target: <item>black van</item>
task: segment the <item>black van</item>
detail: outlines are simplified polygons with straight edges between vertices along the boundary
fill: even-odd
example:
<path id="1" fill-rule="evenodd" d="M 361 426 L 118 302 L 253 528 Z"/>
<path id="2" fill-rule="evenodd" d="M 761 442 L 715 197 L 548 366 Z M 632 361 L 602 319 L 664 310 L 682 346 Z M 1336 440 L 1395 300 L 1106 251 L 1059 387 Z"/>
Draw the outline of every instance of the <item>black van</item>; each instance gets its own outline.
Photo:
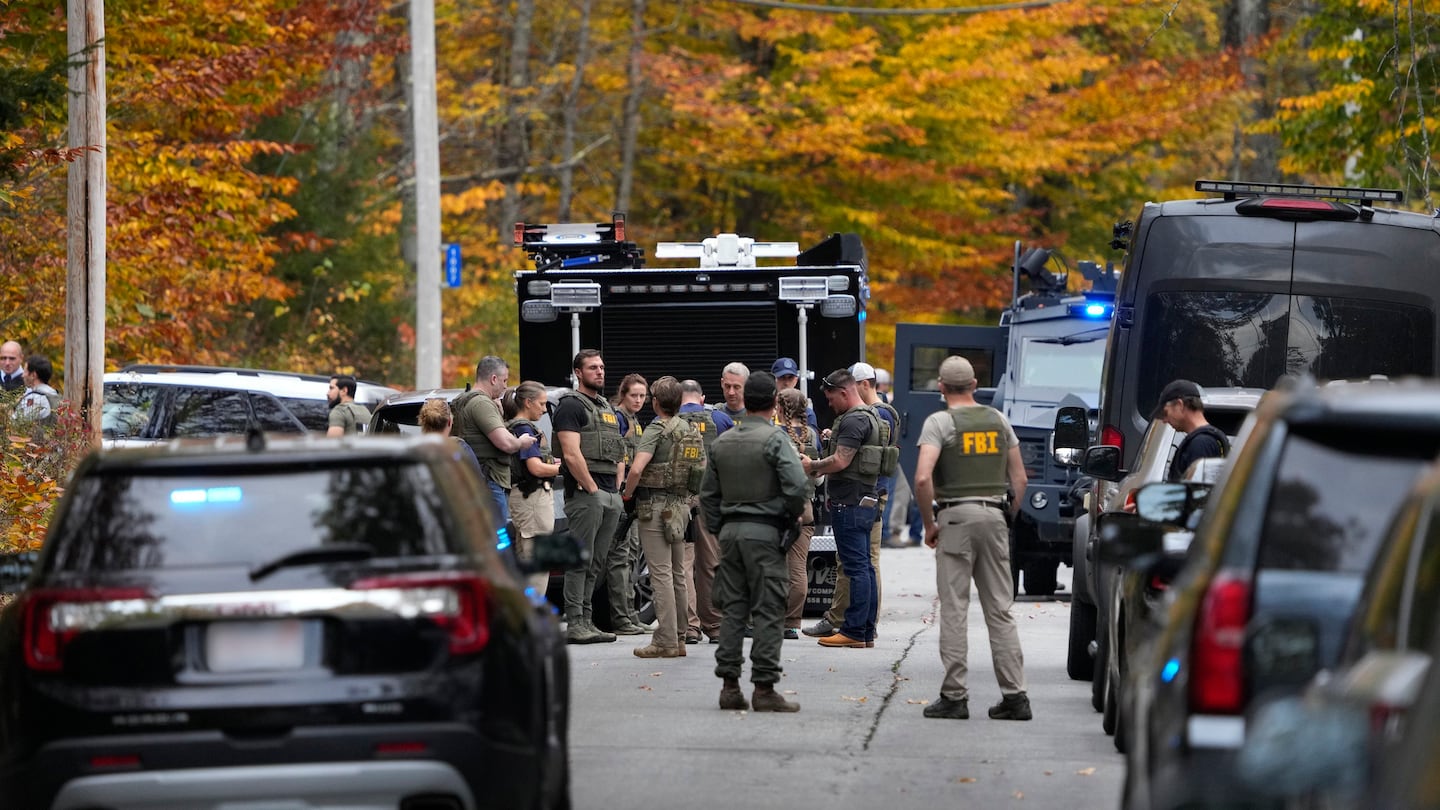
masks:
<path id="1" fill-rule="evenodd" d="M 1435 376 L 1437 352 L 1436 302 L 1440 295 L 1440 222 L 1433 216 L 1378 207 L 1403 201 L 1400 191 L 1198 180 L 1195 190 L 1222 195 L 1216 198 L 1146 203 L 1137 222 L 1116 225 L 1116 247 L 1127 250 L 1106 354 L 1101 396 L 1099 444 L 1120 445 L 1125 465 L 1131 464 L 1161 390 L 1170 379 L 1185 378 L 1206 386 L 1270 388 L 1283 374 L 1308 372 L 1321 379 L 1414 375 Z"/>

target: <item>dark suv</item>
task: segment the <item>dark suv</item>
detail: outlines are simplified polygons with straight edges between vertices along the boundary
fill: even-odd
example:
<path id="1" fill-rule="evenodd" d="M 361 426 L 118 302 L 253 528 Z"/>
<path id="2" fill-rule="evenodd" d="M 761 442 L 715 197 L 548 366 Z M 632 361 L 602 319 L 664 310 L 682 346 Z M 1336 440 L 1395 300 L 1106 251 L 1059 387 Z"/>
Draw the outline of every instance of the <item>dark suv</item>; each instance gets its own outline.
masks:
<path id="1" fill-rule="evenodd" d="M 1107 349 L 1100 404 L 1100 444 L 1122 447 L 1124 465 L 1132 463 L 1162 387 L 1172 379 L 1190 379 L 1205 387 L 1272 387 L 1283 374 L 1311 374 L 1322 379 L 1437 374 L 1436 300 L 1440 300 L 1440 221 L 1433 216 L 1378 207 L 1400 202 L 1400 192 L 1200 180 L 1195 188 L 1221 197 L 1146 204 L 1136 222 L 1117 225 L 1115 245 L 1127 249 Z"/>
<path id="2" fill-rule="evenodd" d="M 1165 627 L 1148 652 L 1136 651 L 1127 683 L 1122 721 L 1129 723 L 1125 808 L 1175 808 L 1210 802 L 1237 807 L 1254 797 L 1237 775 L 1236 752 L 1247 739 L 1248 712 L 1262 701 L 1296 692 L 1321 669 L 1335 664 L 1363 583 L 1393 513 L 1440 450 L 1440 384 L 1421 382 L 1317 385 L 1302 381 L 1267 394 L 1257 408 L 1243 447 L 1224 468 L 1207 501 L 1184 568 L 1173 583 Z M 1109 549 L 1117 534 L 1102 526 L 1098 557 L 1116 559 Z"/>
<path id="3" fill-rule="evenodd" d="M 568 664 L 555 620 L 542 601 L 531 597 L 497 552 L 494 529 L 474 493 L 480 485 L 444 442 L 431 439 L 274 437 L 255 435 L 93 453 L 78 467 L 23 591 L 0 617 L 0 805 L 16 808 L 203 807 L 285 801 L 357 808 L 568 808 L 567 763 Z M 577 563 L 574 544 L 554 535 L 537 544 L 537 563 Z"/>

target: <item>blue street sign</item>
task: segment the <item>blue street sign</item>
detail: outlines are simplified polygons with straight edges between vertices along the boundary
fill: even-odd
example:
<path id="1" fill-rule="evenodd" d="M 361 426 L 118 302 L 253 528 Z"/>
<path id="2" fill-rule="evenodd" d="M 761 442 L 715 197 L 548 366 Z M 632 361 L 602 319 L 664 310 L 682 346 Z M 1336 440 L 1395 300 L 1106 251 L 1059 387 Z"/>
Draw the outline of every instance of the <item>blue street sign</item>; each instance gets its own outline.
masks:
<path id="1" fill-rule="evenodd" d="M 458 288 L 461 284 L 461 256 L 460 243 L 446 243 L 445 248 L 445 285 L 450 288 Z"/>

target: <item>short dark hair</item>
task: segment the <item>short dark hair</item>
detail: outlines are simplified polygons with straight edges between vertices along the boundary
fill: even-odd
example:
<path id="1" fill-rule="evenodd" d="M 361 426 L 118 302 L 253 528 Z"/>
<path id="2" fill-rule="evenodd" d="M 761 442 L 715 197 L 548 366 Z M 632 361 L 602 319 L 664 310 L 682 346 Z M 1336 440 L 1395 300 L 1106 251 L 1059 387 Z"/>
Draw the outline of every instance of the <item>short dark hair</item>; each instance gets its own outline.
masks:
<path id="1" fill-rule="evenodd" d="M 759 412 L 771 409 L 775 405 L 777 388 L 775 376 L 767 371 L 755 371 L 748 376 L 744 386 L 744 407 L 749 412 Z"/>
<path id="2" fill-rule="evenodd" d="M 577 371 L 582 369 L 584 362 L 590 358 L 600 356 L 601 352 L 596 349 L 583 349 L 576 354 L 573 360 L 572 369 Z"/>
<path id="3" fill-rule="evenodd" d="M 682 400 L 681 389 L 681 384 L 674 376 L 666 375 L 658 379 L 648 387 L 653 400 L 654 407 L 668 414 L 673 415 L 677 412 Z"/>
<path id="4" fill-rule="evenodd" d="M 337 375 L 334 377 L 337 388 L 344 390 L 352 399 L 355 397 L 358 386 L 356 378 L 351 375 Z"/>
<path id="5" fill-rule="evenodd" d="M 28 357 L 26 361 L 26 368 L 35 374 L 42 384 L 49 384 L 53 374 L 53 367 L 50 361 L 46 357 L 36 354 Z"/>

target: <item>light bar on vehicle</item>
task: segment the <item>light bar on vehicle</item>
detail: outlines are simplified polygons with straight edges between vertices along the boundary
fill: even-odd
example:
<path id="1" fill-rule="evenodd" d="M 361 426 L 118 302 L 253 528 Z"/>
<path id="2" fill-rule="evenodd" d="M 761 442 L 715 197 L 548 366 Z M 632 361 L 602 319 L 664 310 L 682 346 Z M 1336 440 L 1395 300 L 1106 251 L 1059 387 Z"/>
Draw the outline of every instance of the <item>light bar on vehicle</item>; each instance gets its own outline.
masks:
<path id="1" fill-rule="evenodd" d="M 656 258 L 700 258 L 700 267 L 755 267 L 755 258 L 760 257 L 792 258 L 798 256 L 800 251 L 797 242 L 756 242 L 752 237 L 742 237 L 735 234 L 721 234 L 697 242 L 661 242 L 656 245 Z"/>
<path id="2" fill-rule="evenodd" d="M 823 276 L 794 276 L 779 278 L 779 296 L 780 300 L 792 303 L 812 303 L 823 301 L 829 293 L 828 278 Z"/>
<path id="3" fill-rule="evenodd" d="M 1228 197 L 1273 195 L 1330 199 L 1360 202 L 1383 202 L 1400 203 L 1404 201 L 1404 190 L 1349 187 L 1317 186 L 1299 184 L 1263 183 L 1236 181 L 1196 180 L 1195 191 L 1224 194 Z"/>

